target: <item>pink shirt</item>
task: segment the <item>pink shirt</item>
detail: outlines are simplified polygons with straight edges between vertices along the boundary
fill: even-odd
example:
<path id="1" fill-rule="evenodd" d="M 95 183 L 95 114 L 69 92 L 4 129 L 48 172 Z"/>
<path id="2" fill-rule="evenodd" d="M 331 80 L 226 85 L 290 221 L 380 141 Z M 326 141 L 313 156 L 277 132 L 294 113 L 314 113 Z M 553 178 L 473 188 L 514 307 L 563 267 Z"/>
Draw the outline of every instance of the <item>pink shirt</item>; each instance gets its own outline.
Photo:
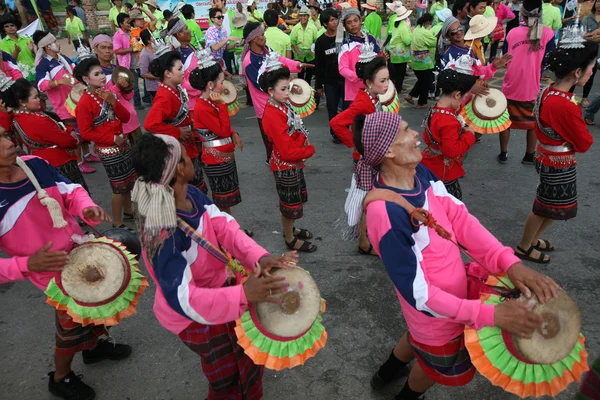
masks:
<path id="1" fill-rule="evenodd" d="M 507 65 L 502 87 L 502 91 L 508 100 L 526 102 L 531 102 L 535 100 L 540 90 L 541 66 L 548 42 L 554 38 L 554 32 L 549 28 L 544 26 L 539 49 L 530 53 L 530 43 L 528 37 L 528 28 L 525 26 L 520 26 L 511 30 L 508 34 L 506 39 L 508 42 L 508 53 L 513 55 L 512 61 Z"/>
<path id="2" fill-rule="evenodd" d="M 119 29 L 113 37 L 113 46 L 115 53 L 121 49 L 126 49 L 130 48 L 129 34 L 124 32 L 122 29 Z M 117 60 L 117 64 L 126 68 L 130 68 L 131 62 L 131 53 L 121 55 L 117 54 L 116 56 Z"/>

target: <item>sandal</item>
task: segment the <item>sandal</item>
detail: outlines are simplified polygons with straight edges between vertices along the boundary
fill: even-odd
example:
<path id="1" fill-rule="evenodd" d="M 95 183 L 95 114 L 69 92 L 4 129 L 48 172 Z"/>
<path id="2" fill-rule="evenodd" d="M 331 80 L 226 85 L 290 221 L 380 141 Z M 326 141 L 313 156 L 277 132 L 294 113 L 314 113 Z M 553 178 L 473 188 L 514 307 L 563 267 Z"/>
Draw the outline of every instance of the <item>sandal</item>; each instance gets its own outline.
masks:
<path id="1" fill-rule="evenodd" d="M 252 238 L 254 235 L 253 231 L 247 229 L 243 229 L 244 233 L 249 237 Z"/>
<path id="2" fill-rule="evenodd" d="M 413 105 L 414 105 L 414 100 L 411 96 L 407 95 L 408 96 L 404 96 L 404 100 Z"/>
<path id="3" fill-rule="evenodd" d="M 294 237 L 302 239 L 309 239 L 313 238 L 313 234 L 309 231 L 305 229 L 293 227 L 293 233 Z M 285 233 L 282 233 L 282 236 L 285 237 Z"/>
<path id="4" fill-rule="evenodd" d="M 134 219 L 134 215 L 133 211 L 132 213 L 123 212 L 123 220 L 126 221 L 133 221 Z"/>
<path id="5" fill-rule="evenodd" d="M 534 248 L 539 251 L 551 252 L 555 250 L 551 242 L 547 240 L 542 239 L 538 239 L 536 244 L 531 246 Z M 545 247 L 541 247 L 542 243 Z"/>
<path id="6" fill-rule="evenodd" d="M 129 227 L 124 224 L 117 226 L 113 224 L 112 227 L 115 228 L 124 229 L 130 232 L 135 234 L 136 233 L 133 229 Z"/>
<path id="7" fill-rule="evenodd" d="M 364 255 L 368 255 L 377 256 L 379 255 L 375 252 L 372 244 L 369 244 L 369 246 L 368 250 L 365 250 L 358 246 L 358 250 L 360 254 Z"/>
<path id="8" fill-rule="evenodd" d="M 540 252 L 539 258 L 535 258 L 530 256 L 532 252 L 535 248 L 531 245 L 527 251 L 526 251 L 519 246 L 517 246 L 517 251 L 514 252 L 515 255 L 521 259 L 524 260 L 530 261 L 541 264 L 547 264 L 550 262 L 550 258 L 546 258 L 546 254 L 544 252 Z"/>
<path id="9" fill-rule="evenodd" d="M 586 118 L 584 118 L 585 123 L 590 126 L 594 126 L 595 124 L 595 120 Z"/>
<path id="10" fill-rule="evenodd" d="M 317 246 L 312 244 L 312 243 L 307 241 L 303 241 L 302 246 L 301 244 L 300 248 L 295 248 L 296 243 L 298 242 L 298 238 L 295 238 L 290 242 L 285 241 L 287 247 L 291 250 L 295 250 L 299 252 L 302 252 L 311 253 L 317 250 Z"/>

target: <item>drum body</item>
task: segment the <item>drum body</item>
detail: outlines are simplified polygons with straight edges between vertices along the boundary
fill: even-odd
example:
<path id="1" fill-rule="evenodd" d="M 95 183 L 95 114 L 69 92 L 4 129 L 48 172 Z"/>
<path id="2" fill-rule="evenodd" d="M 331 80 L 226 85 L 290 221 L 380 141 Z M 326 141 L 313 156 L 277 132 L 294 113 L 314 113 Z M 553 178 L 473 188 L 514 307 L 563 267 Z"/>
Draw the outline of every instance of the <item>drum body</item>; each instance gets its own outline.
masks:
<path id="1" fill-rule="evenodd" d="M 305 81 L 302 79 L 297 78 L 290 80 L 290 89 L 289 102 L 294 108 L 297 114 L 302 118 L 309 116 L 316 110 L 316 102 L 314 96 L 314 89 Z"/>
<path id="2" fill-rule="evenodd" d="M 228 81 L 223 81 L 223 91 L 221 92 L 221 96 L 224 102 L 228 108 L 228 112 L 229 116 L 234 116 L 239 110 L 238 92 L 235 86 L 232 82 Z"/>
<path id="3" fill-rule="evenodd" d="M 83 83 L 78 83 L 74 86 L 73 86 L 65 102 L 65 107 L 70 114 L 75 118 L 75 110 L 78 103 L 81 98 L 86 87 Z"/>
<path id="4" fill-rule="evenodd" d="M 460 114 L 468 125 L 473 128 L 475 132 L 483 134 L 492 134 L 501 132 L 509 128 L 511 124 L 510 117 L 507 108 L 507 102 L 506 98 L 500 90 L 493 88 L 489 88 L 489 95 L 483 96 L 476 95 L 461 109 Z"/>

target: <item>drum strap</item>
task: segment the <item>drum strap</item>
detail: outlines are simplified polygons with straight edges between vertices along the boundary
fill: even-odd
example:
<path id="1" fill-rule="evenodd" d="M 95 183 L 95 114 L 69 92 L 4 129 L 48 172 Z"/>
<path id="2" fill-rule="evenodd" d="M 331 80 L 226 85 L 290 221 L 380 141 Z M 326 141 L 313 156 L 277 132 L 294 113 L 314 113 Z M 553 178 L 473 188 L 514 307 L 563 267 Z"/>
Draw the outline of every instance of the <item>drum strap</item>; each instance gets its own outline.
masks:
<path id="1" fill-rule="evenodd" d="M 178 228 L 182 230 L 183 232 L 215 258 L 226 265 L 234 275 L 238 273 L 245 277 L 249 276 L 249 273 L 244 266 L 243 266 L 236 260 L 225 250 L 214 245 L 201 234 L 181 218 L 177 216 L 177 222 Z"/>
<path id="2" fill-rule="evenodd" d="M 411 204 L 401 195 L 389 189 L 371 189 L 368 193 L 363 202 L 363 210 L 366 210 L 367 205 L 371 202 L 379 200 L 395 203 L 405 209 L 410 216 L 411 224 L 416 227 L 423 225 L 429 228 L 434 229 L 437 234 L 444 239 L 448 240 L 458 247 L 461 252 L 483 268 L 491 275 L 495 277 L 506 289 L 510 291 L 514 290 L 489 269 L 469 254 L 468 250 L 452 238 L 452 234 L 438 224 L 434 217 L 428 211 L 423 208 L 416 208 Z"/>

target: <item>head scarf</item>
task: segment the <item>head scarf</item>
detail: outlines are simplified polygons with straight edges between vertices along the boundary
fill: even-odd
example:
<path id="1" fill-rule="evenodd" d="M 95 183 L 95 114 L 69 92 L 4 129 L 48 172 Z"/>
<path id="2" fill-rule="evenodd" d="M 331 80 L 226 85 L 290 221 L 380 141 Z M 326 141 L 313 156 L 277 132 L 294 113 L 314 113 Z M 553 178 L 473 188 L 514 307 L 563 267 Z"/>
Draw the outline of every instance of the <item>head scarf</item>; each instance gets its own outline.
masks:
<path id="1" fill-rule="evenodd" d="M 94 48 L 98 46 L 99 44 L 107 42 L 113 43 L 111 37 L 105 34 L 100 34 L 96 36 L 95 36 L 92 43 L 92 47 Z"/>
<path id="2" fill-rule="evenodd" d="M 132 200 L 136 205 L 137 211 L 143 222 L 137 226 L 142 226 L 142 241 L 149 259 L 151 260 L 156 252 L 177 227 L 176 209 L 173 189 L 169 184 L 175 175 L 176 168 L 182 157 L 181 146 L 178 140 L 168 135 L 155 134 L 159 138 L 169 145 L 170 151 L 165 160 L 165 166 L 159 183 L 147 182 L 140 178 L 135 183 L 132 194 Z M 163 234 L 166 230 L 168 235 Z"/>
<path id="3" fill-rule="evenodd" d="M 343 229 L 343 239 L 352 240 L 358 237 L 363 210 L 363 202 L 368 192 L 372 188 L 377 173 L 383 160 L 395 138 L 402 123 L 402 117 L 394 113 L 388 112 L 376 112 L 366 116 L 362 132 L 363 156 L 357 164 L 345 205 L 345 210 L 347 218 L 347 225 Z"/>
<path id="4" fill-rule="evenodd" d="M 56 37 L 53 34 L 49 33 L 41 39 L 40 40 L 37 44 L 37 48 L 35 60 L 35 65 L 37 65 L 39 61 L 42 57 L 44 57 L 45 52 L 44 48 L 48 45 L 56 41 Z"/>
<path id="5" fill-rule="evenodd" d="M 357 15 L 360 19 L 360 13 L 357 9 L 353 8 L 343 8 L 339 21 L 338 27 L 337 29 L 335 42 L 338 49 L 339 50 L 343 41 L 346 36 L 345 29 L 345 22 L 347 18 L 353 15 Z"/>
<path id="6" fill-rule="evenodd" d="M 542 22 L 542 8 L 540 3 L 537 7 L 531 10 L 527 10 L 523 4 L 520 9 L 520 14 L 523 18 L 527 17 L 528 33 L 528 37 L 530 41 L 530 51 L 535 51 L 539 49 L 543 31 L 544 26 Z"/>
<path id="7" fill-rule="evenodd" d="M 460 21 L 456 18 L 454 16 L 450 16 L 445 20 L 440 32 L 437 45 L 437 53 L 440 58 L 444 55 L 447 49 L 451 44 L 450 40 L 446 38 L 451 26 L 455 23 Z"/>
<path id="8" fill-rule="evenodd" d="M 168 36 L 168 44 L 170 44 L 174 49 L 178 49 L 181 47 L 181 43 L 176 39 L 175 35 L 180 32 L 183 31 L 186 26 L 185 22 L 183 20 L 179 19 L 177 21 L 171 29 L 167 30 L 166 29 L 161 32 L 161 37 L 166 30 L 166 35 L 164 36 Z"/>
<path id="9" fill-rule="evenodd" d="M 264 35 L 264 29 L 261 24 L 261 26 L 259 26 L 249 33 L 247 37 L 243 39 L 243 49 L 241 53 L 241 58 L 240 58 L 242 65 L 246 55 L 250 50 L 250 43 L 255 39 L 259 37 Z M 247 85 L 247 79 L 246 81 L 245 71 L 240 72 L 240 77 L 242 84 Z M 265 54 L 269 54 L 269 50 L 265 46 L 264 51 Z"/>

